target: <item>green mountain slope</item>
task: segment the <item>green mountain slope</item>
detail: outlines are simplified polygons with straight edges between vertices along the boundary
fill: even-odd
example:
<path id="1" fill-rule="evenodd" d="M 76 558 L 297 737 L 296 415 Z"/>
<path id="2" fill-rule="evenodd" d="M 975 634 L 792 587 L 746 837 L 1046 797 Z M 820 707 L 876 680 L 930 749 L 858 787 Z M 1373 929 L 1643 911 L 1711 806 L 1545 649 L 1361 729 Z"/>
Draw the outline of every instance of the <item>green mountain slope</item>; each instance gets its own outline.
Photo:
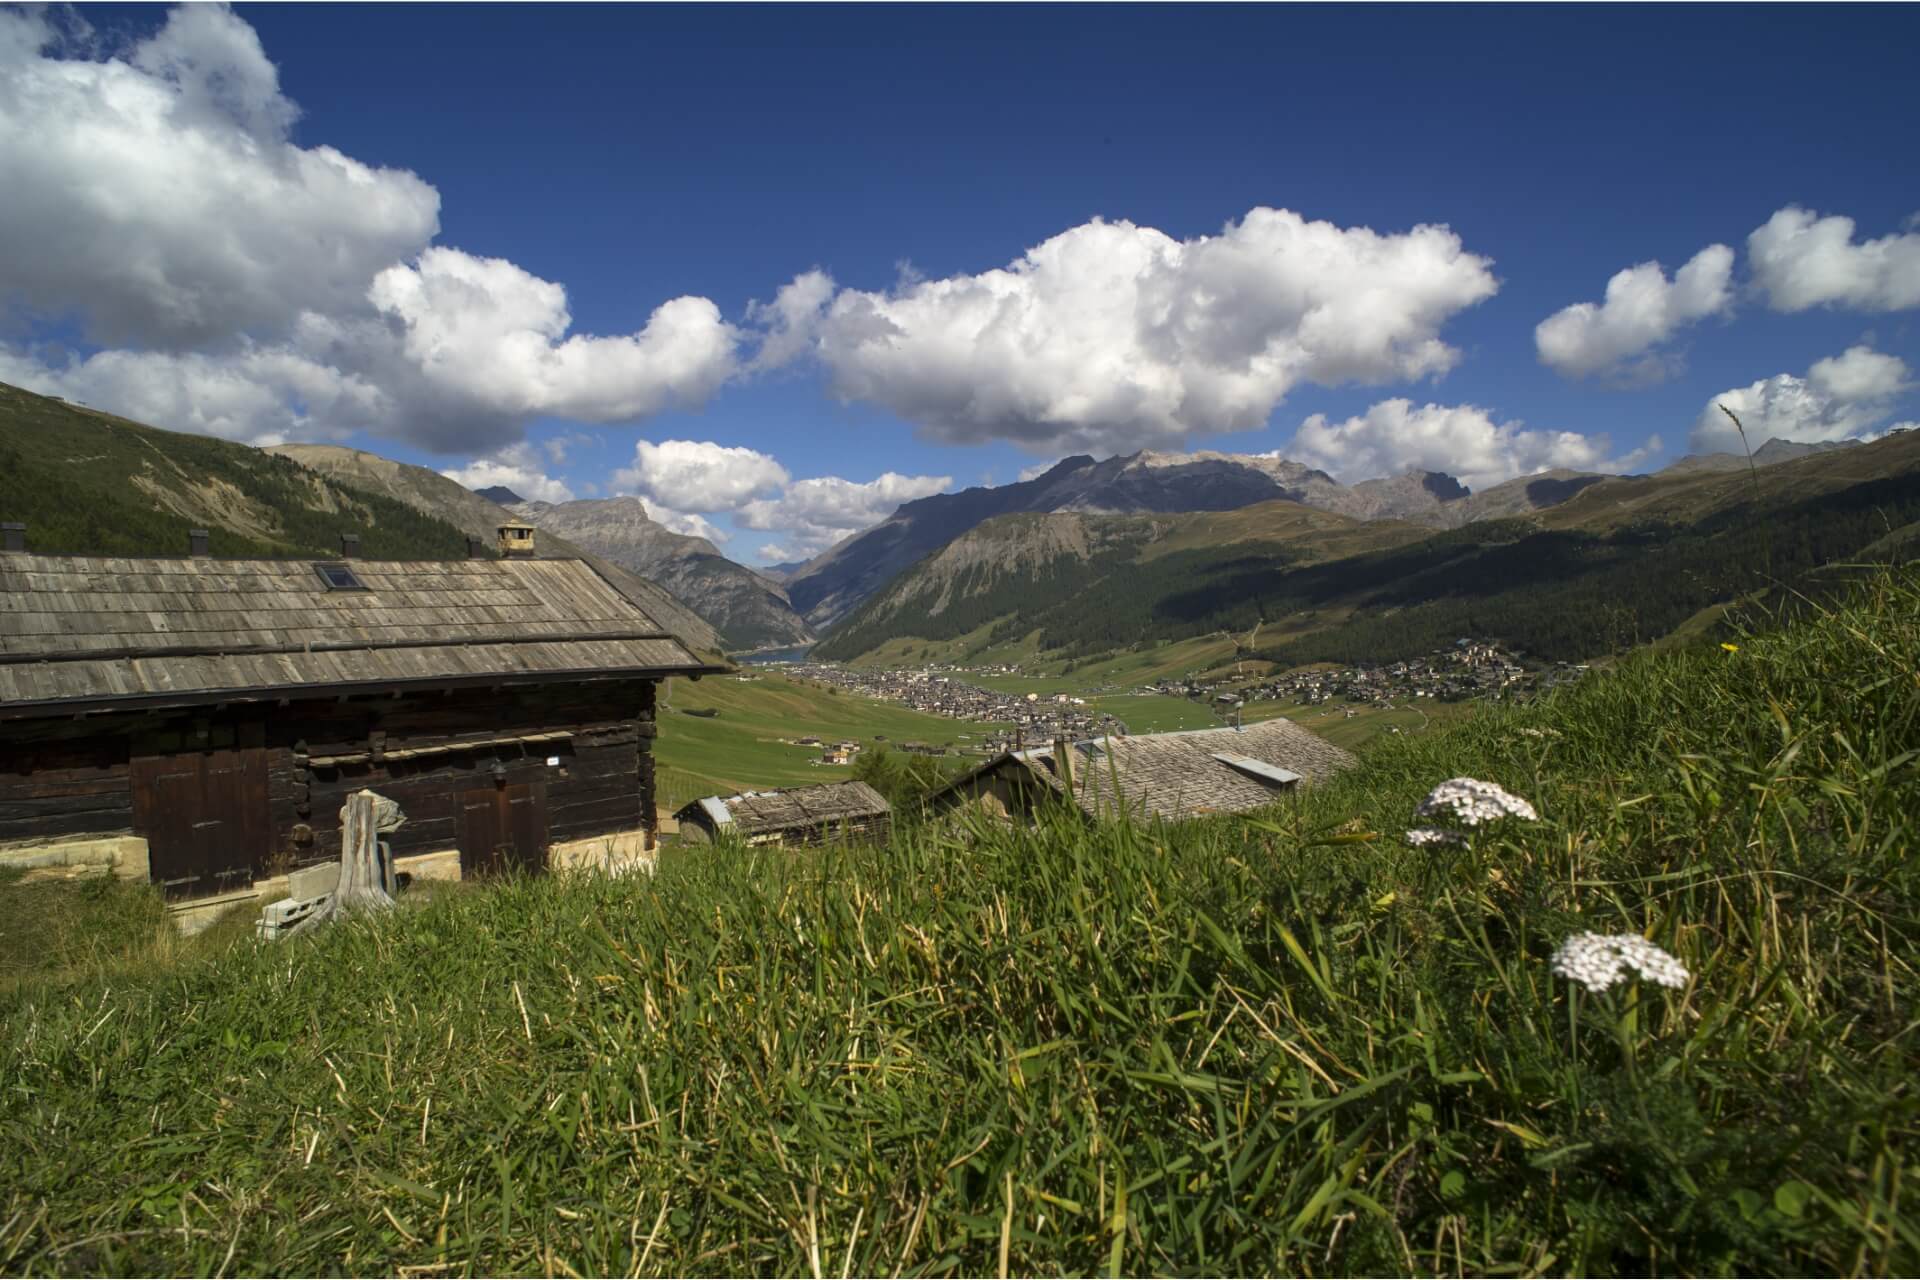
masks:
<path id="1" fill-rule="evenodd" d="M 1227 511 L 1159 517 L 1009 516 L 986 522 L 915 565 L 852 613 L 814 653 L 854 661 L 910 638 L 935 643 L 929 657 L 950 659 L 1033 634 L 1047 656 L 1076 659 L 1142 644 L 1227 631 L 1272 662 L 1389 661 L 1430 650 L 1464 633 L 1498 639 L 1542 659 L 1576 661 L 1663 636 L 1702 610 L 1777 585 L 1796 583 L 1823 566 L 1866 554 L 1898 559 L 1914 545 L 1898 532 L 1920 519 L 1920 437 L 1910 434 L 1843 450 L 1812 452 L 1757 472 L 1701 471 L 1592 481 L 1553 507 L 1437 533 L 1397 521 L 1362 522 L 1288 501 Z"/>
<path id="2" fill-rule="evenodd" d="M 152 555 L 187 554 L 189 529 L 207 528 L 211 553 L 219 556 L 338 555 L 342 533 L 359 534 L 362 554 L 374 558 L 456 558 L 466 553 L 466 537 L 457 527 L 393 499 L 329 479 L 291 461 L 235 442 L 161 430 L 0 383 L 0 520 L 25 522 L 29 548 L 52 552 Z"/>

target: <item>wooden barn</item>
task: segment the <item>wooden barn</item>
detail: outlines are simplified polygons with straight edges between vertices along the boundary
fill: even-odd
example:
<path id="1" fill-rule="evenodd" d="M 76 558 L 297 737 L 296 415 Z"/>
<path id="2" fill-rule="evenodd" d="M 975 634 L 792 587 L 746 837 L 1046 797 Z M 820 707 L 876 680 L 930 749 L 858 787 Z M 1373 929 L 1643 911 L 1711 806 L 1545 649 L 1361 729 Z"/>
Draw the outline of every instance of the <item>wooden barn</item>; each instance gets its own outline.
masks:
<path id="1" fill-rule="evenodd" d="M 1112 735 L 1003 754 L 987 761 L 935 793 L 928 801 L 935 814 L 972 809 L 997 817 L 1028 821 L 1045 805 L 1067 800 L 1089 818 L 1118 816 L 1122 811 L 1136 818 L 1176 820 L 1214 813 L 1239 812 L 1274 803 L 1292 793 L 1301 783 L 1323 779 L 1356 763 L 1354 756 L 1288 720 L 1277 718 L 1252 725 L 1146 735 Z"/>
<path id="2" fill-rule="evenodd" d="M 348 793 L 370 787 L 400 803 L 407 821 L 391 838 L 398 869 L 460 876 L 652 848 L 654 693 L 661 678 L 715 671 L 581 560 L 532 558 L 530 530 L 502 530 L 503 557 L 410 563 L 359 559 L 350 537 L 335 561 L 209 559 L 200 535 L 188 557 L 141 559 L 27 553 L 15 528 L 0 553 L 0 862 L 32 866 L 90 841 L 144 856 L 145 873 L 173 899 L 231 895 L 290 868 L 338 857 L 338 813 Z"/>
<path id="3" fill-rule="evenodd" d="M 857 839 L 884 842 L 891 831 L 891 811 L 888 802 L 872 787 L 861 781 L 845 781 L 777 791 L 751 792 L 724 798 L 715 795 L 690 802 L 674 813 L 682 841 L 713 842 L 727 832 L 749 844 L 818 845 L 839 840 Z"/>

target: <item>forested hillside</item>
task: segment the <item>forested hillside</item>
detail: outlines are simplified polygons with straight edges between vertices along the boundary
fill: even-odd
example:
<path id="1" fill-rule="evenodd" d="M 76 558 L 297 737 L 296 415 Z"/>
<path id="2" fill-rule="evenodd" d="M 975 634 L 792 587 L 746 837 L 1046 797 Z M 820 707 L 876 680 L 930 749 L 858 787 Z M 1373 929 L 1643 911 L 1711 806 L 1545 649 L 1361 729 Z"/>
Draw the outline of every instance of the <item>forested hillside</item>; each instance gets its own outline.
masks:
<path id="1" fill-rule="evenodd" d="M 0 384 L 0 520 L 25 522 L 31 550 L 137 556 L 187 554 L 189 529 L 207 528 L 211 553 L 218 556 L 338 555 L 341 533 L 359 534 L 361 554 L 374 558 L 456 558 L 466 553 L 466 537 L 458 528 L 393 499 L 328 479 L 286 458 L 211 437 L 165 431 Z"/>

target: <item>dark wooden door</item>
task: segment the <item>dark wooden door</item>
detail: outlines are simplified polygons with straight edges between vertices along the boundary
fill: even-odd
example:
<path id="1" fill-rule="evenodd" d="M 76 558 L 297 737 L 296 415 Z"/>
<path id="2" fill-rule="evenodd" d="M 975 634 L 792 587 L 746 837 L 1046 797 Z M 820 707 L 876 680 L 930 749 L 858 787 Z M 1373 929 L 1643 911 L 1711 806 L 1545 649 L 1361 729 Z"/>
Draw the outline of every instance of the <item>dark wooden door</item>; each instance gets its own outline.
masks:
<path id="1" fill-rule="evenodd" d="M 194 898 L 245 889 L 268 856 L 271 842 L 267 759 L 262 726 L 215 726 L 204 744 L 188 739 L 175 748 L 173 742 L 136 743 L 130 762 L 134 831 L 147 839 L 150 876 L 168 898 Z"/>
<path id="2" fill-rule="evenodd" d="M 456 796 L 456 831 L 463 878 L 515 871 L 537 872 L 545 869 L 548 841 L 545 782 L 534 782 L 469 789 Z"/>

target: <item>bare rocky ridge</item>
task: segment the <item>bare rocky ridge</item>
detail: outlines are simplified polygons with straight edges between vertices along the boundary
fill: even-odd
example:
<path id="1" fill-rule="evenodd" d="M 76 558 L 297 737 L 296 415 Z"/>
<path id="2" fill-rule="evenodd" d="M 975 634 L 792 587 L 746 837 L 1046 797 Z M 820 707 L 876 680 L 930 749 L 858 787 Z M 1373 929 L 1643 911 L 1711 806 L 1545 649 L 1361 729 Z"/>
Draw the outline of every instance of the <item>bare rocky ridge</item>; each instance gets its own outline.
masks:
<path id="1" fill-rule="evenodd" d="M 710 540 L 671 531 L 648 516 L 642 501 L 631 496 L 605 499 L 585 499 L 556 504 L 534 501 L 515 501 L 509 508 L 532 524 L 656 582 L 700 611 L 733 650 L 795 646 L 812 642 L 815 633 L 794 610 L 784 587 L 778 581 L 727 559 Z"/>
<path id="2" fill-rule="evenodd" d="M 1807 443 L 1770 439 L 1753 452 L 1752 462 L 1755 467 L 1765 467 L 1796 460 L 1814 454 L 1856 446 L 1861 442 L 1852 440 Z M 1743 454 L 1721 452 L 1685 456 L 1666 467 L 1658 474 L 1682 474 L 1691 472 L 1740 470 L 1748 467 L 1748 458 Z"/>
<path id="3" fill-rule="evenodd" d="M 517 515 L 427 468 L 398 462 L 367 452 L 334 445 L 286 444 L 266 450 L 368 491 L 384 494 L 493 544 L 498 526 L 518 519 Z M 698 651 L 717 654 L 728 647 L 718 630 L 693 607 L 664 586 L 560 536 L 549 536 L 542 549 L 549 553 L 580 556 L 642 606 L 649 615 Z"/>

